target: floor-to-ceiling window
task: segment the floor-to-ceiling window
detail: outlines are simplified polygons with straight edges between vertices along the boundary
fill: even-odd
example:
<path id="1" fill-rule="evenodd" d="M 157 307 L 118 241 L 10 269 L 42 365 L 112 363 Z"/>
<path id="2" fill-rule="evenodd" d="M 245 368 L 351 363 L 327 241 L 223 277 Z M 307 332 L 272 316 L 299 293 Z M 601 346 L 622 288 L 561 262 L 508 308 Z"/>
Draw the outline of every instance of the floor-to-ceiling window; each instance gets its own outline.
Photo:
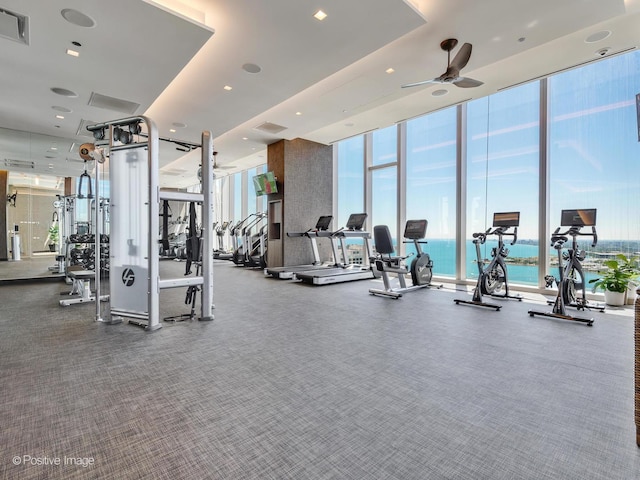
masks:
<path id="1" fill-rule="evenodd" d="M 349 215 L 353 213 L 360 213 L 365 211 L 364 204 L 364 136 L 358 136 L 340 142 L 337 146 L 337 173 L 336 184 L 334 187 L 337 191 L 337 218 L 333 218 L 332 228 L 336 229 L 346 225 Z"/>
<path id="2" fill-rule="evenodd" d="M 518 243 L 509 246 L 509 276 L 511 282 L 536 285 L 538 281 L 538 233 L 539 177 L 540 87 L 538 81 L 527 84 L 467 103 L 467 156 L 466 160 L 467 214 L 466 231 L 467 235 L 465 264 L 467 278 L 477 278 L 478 272 L 476 249 L 471 239 L 474 232 L 484 232 L 493 226 L 493 214 L 499 212 L 519 212 Z M 481 250 L 483 259 L 490 257 L 491 248 L 497 246 L 497 236 L 490 235 Z M 512 243 L 513 237 L 503 237 L 506 242 Z"/>
<path id="3" fill-rule="evenodd" d="M 640 251 L 640 224 L 637 211 L 640 200 L 640 144 L 636 106 L 636 94 L 640 93 L 640 52 L 634 52 L 604 60 L 551 77 L 548 81 L 549 97 L 549 113 L 550 229 L 560 226 L 561 209 L 596 208 L 598 245 L 592 250 L 590 239 L 585 238 L 579 246 L 583 249 L 608 254 L 619 252 L 629 255 Z M 590 271 L 586 272 L 587 279 L 592 277 L 600 264 L 602 255 L 593 255 L 585 262 Z M 550 264 L 550 270 L 555 270 L 556 262 Z"/>
<path id="4" fill-rule="evenodd" d="M 397 197 L 398 175 L 397 150 L 398 126 L 394 125 L 385 129 L 374 131 L 372 135 L 371 162 L 371 200 L 372 208 L 370 225 L 387 225 L 394 239 L 394 243 L 397 252 L 398 233 L 397 228 Z"/>
<path id="5" fill-rule="evenodd" d="M 256 191 L 254 187 L 253 178 L 258 174 L 257 168 L 252 168 L 247 171 L 247 188 L 245 193 L 247 206 L 247 215 L 257 213 L 257 198 Z"/>
<path id="6" fill-rule="evenodd" d="M 594 272 L 602 263 L 602 259 L 619 252 L 632 256 L 640 251 L 640 224 L 635 210 L 640 201 L 640 136 L 635 97 L 640 93 L 640 52 L 632 52 L 600 61 L 556 75 L 546 80 L 535 81 L 466 103 L 458 109 L 450 108 L 338 143 L 338 159 L 350 158 L 347 153 L 357 151 L 351 158 L 357 158 L 356 172 L 347 188 L 339 183 L 347 165 L 338 163 L 337 211 L 341 211 L 348 204 L 369 205 L 370 225 L 386 223 L 393 232 L 398 218 L 428 218 L 427 237 L 436 275 L 455 275 L 455 233 L 457 227 L 467 239 L 460 280 L 476 278 L 478 265 L 471 238 L 474 232 L 484 231 L 493 226 L 493 213 L 520 212 L 517 243 L 509 246 L 509 274 L 511 283 L 540 286 L 539 279 L 557 264 L 553 250 L 549 250 L 549 262 L 540 262 L 539 253 L 550 245 L 548 236 L 560 223 L 560 210 L 576 208 L 597 208 L 598 254 L 587 259 L 586 266 Z M 457 137 L 464 156 L 462 168 L 456 169 Z M 482 258 L 488 258 L 496 242 L 492 239 L 482 248 Z M 458 208 L 465 212 L 466 220 L 462 226 L 455 213 Z M 362 172 L 363 158 L 368 158 L 366 176 Z M 464 189 L 461 198 L 456 197 L 456 189 Z M 588 239 L 580 247 L 588 250 Z M 403 144 L 397 145 L 398 138 L 405 139 Z M 404 211 L 397 211 L 404 201 Z"/>
<path id="7" fill-rule="evenodd" d="M 242 180 L 243 172 L 238 172 L 233 175 L 233 214 L 237 222 L 242 219 L 247 215 L 243 211 L 243 204 L 242 200 L 243 196 L 243 182 Z"/>
<path id="8" fill-rule="evenodd" d="M 429 253 L 434 263 L 434 273 L 438 275 L 453 276 L 455 272 L 456 249 L 455 245 L 456 217 L 456 157 L 457 153 L 456 136 L 456 108 L 454 107 L 408 121 L 406 135 L 406 219 L 428 219 L 427 236 L 428 243 L 420 247 Z M 416 252 L 412 245 L 407 245 L 406 253 Z"/>

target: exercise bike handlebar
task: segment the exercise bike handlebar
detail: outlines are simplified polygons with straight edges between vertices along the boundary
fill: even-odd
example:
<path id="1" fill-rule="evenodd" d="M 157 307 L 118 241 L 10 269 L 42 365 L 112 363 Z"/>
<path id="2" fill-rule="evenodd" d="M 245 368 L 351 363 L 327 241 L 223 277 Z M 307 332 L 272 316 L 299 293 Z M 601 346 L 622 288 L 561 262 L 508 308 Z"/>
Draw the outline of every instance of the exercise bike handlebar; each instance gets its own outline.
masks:
<path id="1" fill-rule="evenodd" d="M 512 236 L 513 239 L 510 245 L 514 245 L 517 241 L 517 227 L 514 227 L 514 232 L 506 232 L 506 228 L 507 229 L 512 227 L 497 227 L 492 231 L 491 227 L 484 232 L 473 233 L 472 236 L 474 239 L 474 243 L 484 244 L 488 235 L 498 235 L 500 238 L 504 236 Z"/>
<path id="2" fill-rule="evenodd" d="M 594 247 L 597 245 L 598 238 L 595 226 L 591 226 L 592 231 L 590 233 L 586 233 L 580 232 L 581 226 L 571 226 L 568 230 L 564 232 L 560 232 L 560 227 L 556 228 L 551 237 L 551 245 L 557 248 L 556 245 L 561 246 L 568 241 L 568 236 L 572 236 L 575 243 L 576 237 L 581 236 L 588 236 L 592 237 L 592 242 L 591 246 Z"/>

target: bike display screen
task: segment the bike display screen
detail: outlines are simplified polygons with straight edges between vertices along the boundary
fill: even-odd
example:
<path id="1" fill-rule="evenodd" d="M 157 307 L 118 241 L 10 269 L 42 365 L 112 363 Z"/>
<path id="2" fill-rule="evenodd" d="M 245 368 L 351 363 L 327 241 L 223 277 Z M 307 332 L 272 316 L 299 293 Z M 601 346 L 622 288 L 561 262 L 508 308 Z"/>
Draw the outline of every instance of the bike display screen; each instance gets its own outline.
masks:
<path id="1" fill-rule="evenodd" d="M 426 234 L 427 226 L 427 219 L 422 219 L 420 220 L 409 220 L 406 222 L 404 236 L 405 238 L 413 240 L 418 240 L 424 238 Z"/>
<path id="2" fill-rule="evenodd" d="M 575 227 L 590 226 L 596 226 L 596 209 L 572 209 L 570 210 L 562 210 L 561 215 L 561 226 Z"/>
<path id="3" fill-rule="evenodd" d="M 494 213 L 493 220 L 493 227 L 515 227 L 519 226 L 520 212 L 501 212 L 499 213 Z"/>

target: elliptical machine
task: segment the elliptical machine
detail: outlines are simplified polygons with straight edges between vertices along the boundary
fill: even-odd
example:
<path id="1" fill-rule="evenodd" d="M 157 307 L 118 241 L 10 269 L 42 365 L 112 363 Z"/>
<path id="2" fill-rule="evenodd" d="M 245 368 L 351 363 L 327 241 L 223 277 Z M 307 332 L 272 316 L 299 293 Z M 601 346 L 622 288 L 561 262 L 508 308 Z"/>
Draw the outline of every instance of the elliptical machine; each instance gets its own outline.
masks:
<path id="1" fill-rule="evenodd" d="M 482 301 L 482 295 L 487 295 L 497 298 L 512 298 L 522 302 L 522 297 L 518 295 L 510 295 L 507 274 L 507 266 L 505 260 L 509 253 L 509 249 L 504 247 L 503 236 L 512 236 L 513 240 L 509 245 L 514 245 L 517 241 L 517 228 L 519 224 L 520 212 L 493 213 L 493 232 L 491 228 L 483 232 L 473 234 L 476 251 L 478 271 L 478 279 L 473 295 L 472 300 L 454 299 L 455 304 L 465 304 L 493 308 L 498 312 L 502 306 L 497 304 Z M 485 268 L 479 245 L 484 244 L 488 235 L 498 235 L 498 245 L 491 250 L 492 259 Z M 513 232 L 508 232 L 510 228 L 514 228 Z M 504 288 L 504 293 L 498 293 Z"/>
<path id="2" fill-rule="evenodd" d="M 405 225 L 404 238 L 408 240 L 403 243 L 413 243 L 416 250 L 416 255 L 408 269 L 402 262 L 410 256 L 394 256 L 393 240 L 387 225 L 374 226 L 374 240 L 376 251 L 378 255 L 374 260 L 376 270 L 381 274 L 384 285 L 384 289 L 369 288 L 369 294 L 386 296 L 395 299 L 400 298 L 404 293 L 426 287 L 435 286 L 431 283 L 433 262 L 428 254 L 422 251 L 421 244 L 426 244 L 425 238 L 427 227 L 427 220 L 408 220 Z M 397 275 L 400 286 L 399 288 L 392 288 L 388 273 L 393 273 Z M 411 273 L 412 285 L 407 287 L 405 277 L 406 273 Z M 435 288 L 441 288 L 441 284 Z"/>
<path id="3" fill-rule="evenodd" d="M 602 306 L 589 305 L 586 299 L 586 284 L 581 262 L 586 258 L 586 251 L 578 249 L 577 236 L 592 236 L 592 247 L 597 246 L 596 217 L 596 209 L 573 209 L 561 211 L 561 226 L 554 231 L 551 237 L 551 244 L 557 252 L 559 279 L 550 274 L 545 277 L 546 287 L 551 287 L 555 281 L 558 291 L 554 302 L 548 302 L 554 306 L 551 312 L 545 312 L 533 310 L 528 311 L 530 316 L 538 315 L 585 323 L 589 326 L 593 325 L 595 319 L 572 316 L 566 312 L 566 305 L 582 310 L 586 308 L 604 311 Z M 582 233 L 580 228 L 591 225 L 591 233 Z M 563 252 L 569 236 L 572 237 L 572 245 Z M 570 227 L 566 232 L 559 232 L 563 226 Z M 577 290 L 582 290 L 582 297 L 577 296 Z"/>

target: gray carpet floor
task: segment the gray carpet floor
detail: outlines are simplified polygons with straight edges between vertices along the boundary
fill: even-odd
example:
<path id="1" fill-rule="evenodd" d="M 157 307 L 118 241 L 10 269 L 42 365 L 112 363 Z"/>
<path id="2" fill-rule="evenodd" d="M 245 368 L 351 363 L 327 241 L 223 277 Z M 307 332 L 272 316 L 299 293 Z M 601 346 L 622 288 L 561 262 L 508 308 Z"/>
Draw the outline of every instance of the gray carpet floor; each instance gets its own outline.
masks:
<path id="1" fill-rule="evenodd" d="M 451 289 L 415 291 L 396 301 L 367 294 L 373 280 L 318 287 L 264 278 L 261 273 L 218 261 L 215 266 L 215 321 L 168 323 L 152 334 L 129 324 L 109 325 L 95 322 L 95 304 L 59 307 L 60 293 L 70 289 L 62 281 L 0 286 L 0 479 L 88 478 L 112 479 L 476 479 L 631 480 L 640 478 L 640 449 L 636 446 L 633 410 L 633 319 L 629 310 L 589 313 L 596 319 L 593 327 L 566 321 L 528 317 L 529 302 L 505 301 L 501 312 L 453 303 L 469 294 Z M 167 316 L 186 312 L 183 289 L 161 292 L 161 314 Z M 162 262 L 163 275 L 180 276 L 185 264 Z"/>

